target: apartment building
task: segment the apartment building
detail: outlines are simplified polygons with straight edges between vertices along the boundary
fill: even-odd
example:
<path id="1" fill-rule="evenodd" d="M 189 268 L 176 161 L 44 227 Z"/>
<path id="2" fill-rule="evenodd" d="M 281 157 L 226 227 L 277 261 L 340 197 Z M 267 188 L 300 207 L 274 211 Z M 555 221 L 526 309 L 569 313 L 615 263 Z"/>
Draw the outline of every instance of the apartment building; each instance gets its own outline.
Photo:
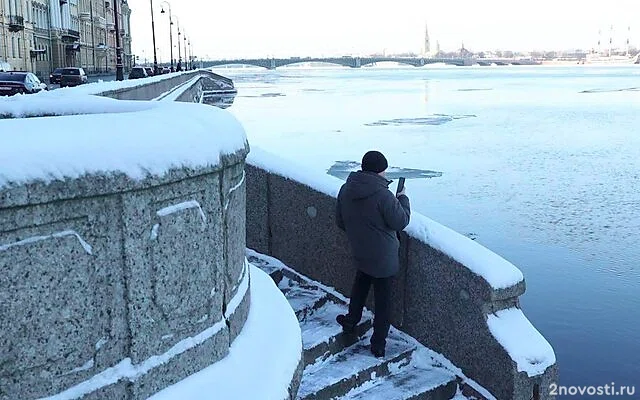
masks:
<path id="1" fill-rule="evenodd" d="M 76 66 L 85 68 L 88 73 L 111 72 L 115 71 L 116 58 L 115 21 L 113 1 L 118 1 L 118 14 L 125 69 L 130 69 L 132 62 L 130 24 L 131 11 L 126 0 L 0 0 L 0 61 L 8 62 L 15 70 L 25 70 L 33 72 L 45 79 L 54 68 Z"/>

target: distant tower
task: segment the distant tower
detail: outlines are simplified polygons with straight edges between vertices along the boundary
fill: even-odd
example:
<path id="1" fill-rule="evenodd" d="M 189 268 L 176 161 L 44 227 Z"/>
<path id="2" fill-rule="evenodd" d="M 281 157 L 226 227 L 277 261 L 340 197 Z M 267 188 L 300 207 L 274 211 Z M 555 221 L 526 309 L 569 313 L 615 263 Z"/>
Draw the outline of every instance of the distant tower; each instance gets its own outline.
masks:
<path id="1" fill-rule="evenodd" d="M 630 54 L 630 39 L 631 33 L 630 26 L 628 26 L 628 32 L 626 42 L 626 54 L 628 58 Z"/>
<path id="2" fill-rule="evenodd" d="M 426 23 L 425 24 L 425 30 L 424 47 L 423 56 L 429 56 L 431 52 L 430 45 L 430 40 L 428 31 L 428 27 Z"/>
<path id="3" fill-rule="evenodd" d="M 439 41 L 436 41 L 436 54 L 439 54 L 441 50 Z"/>
<path id="4" fill-rule="evenodd" d="M 611 25 L 610 28 L 609 48 L 609 52 L 608 56 L 610 57 L 612 56 L 613 38 L 613 25 Z"/>
<path id="5" fill-rule="evenodd" d="M 602 53 L 601 40 L 602 32 L 600 29 L 598 32 L 598 55 L 601 55 Z"/>

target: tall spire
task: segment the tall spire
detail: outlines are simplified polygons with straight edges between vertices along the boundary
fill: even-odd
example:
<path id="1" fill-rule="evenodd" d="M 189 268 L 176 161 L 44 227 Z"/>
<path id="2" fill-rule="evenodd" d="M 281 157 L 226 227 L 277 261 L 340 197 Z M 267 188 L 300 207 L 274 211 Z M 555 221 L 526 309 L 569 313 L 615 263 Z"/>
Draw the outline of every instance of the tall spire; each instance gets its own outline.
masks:
<path id="1" fill-rule="evenodd" d="M 429 36 L 427 23 L 425 21 L 425 33 L 423 54 L 424 56 L 428 56 L 429 55 L 431 51 L 430 46 L 430 40 Z"/>

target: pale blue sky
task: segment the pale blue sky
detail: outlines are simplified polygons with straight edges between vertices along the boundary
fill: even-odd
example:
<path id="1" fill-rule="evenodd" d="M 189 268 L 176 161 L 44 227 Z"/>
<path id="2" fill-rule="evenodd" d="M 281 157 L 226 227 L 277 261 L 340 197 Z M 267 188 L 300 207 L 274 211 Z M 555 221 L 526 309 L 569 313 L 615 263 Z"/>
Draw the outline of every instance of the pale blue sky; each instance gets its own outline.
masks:
<path id="1" fill-rule="evenodd" d="M 603 43 L 608 43 L 609 25 L 614 24 L 614 43 L 623 47 L 627 37 L 627 28 L 631 25 L 631 44 L 640 47 L 640 0 L 547 0 L 525 1 L 503 0 L 451 0 L 433 1 L 397 0 L 319 0 L 306 2 L 298 0 L 173 0 L 171 9 L 192 42 L 196 54 L 215 58 L 313 56 L 379 53 L 386 49 L 387 52 L 422 51 L 425 23 L 428 24 L 433 47 L 438 40 L 443 50 L 456 50 L 464 40 L 465 46 L 472 50 L 502 49 L 519 50 L 582 48 L 596 47 L 598 31 L 602 29 Z M 151 57 L 150 0 L 128 0 L 132 11 L 133 49 L 135 54 Z M 167 14 L 160 14 L 162 1 L 154 0 L 157 47 L 161 48 L 160 59 L 169 60 L 169 38 Z M 178 40 L 174 29 L 174 44 Z"/>

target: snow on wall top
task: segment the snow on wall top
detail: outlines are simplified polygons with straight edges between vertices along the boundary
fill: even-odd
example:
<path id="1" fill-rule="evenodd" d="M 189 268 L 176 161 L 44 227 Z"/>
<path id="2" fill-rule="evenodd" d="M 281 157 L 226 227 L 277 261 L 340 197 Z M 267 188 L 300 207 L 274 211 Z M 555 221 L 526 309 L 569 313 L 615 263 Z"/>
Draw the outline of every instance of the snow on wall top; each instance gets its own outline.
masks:
<path id="1" fill-rule="evenodd" d="M 75 178 L 91 173 L 122 172 L 133 179 L 139 180 L 150 174 L 162 175 L 171 168 L 211 166 L 219 164 L 221 155 L 232 154 L 246 147 L 247 138 L 244 129 L 233 115 L 219 108 L 206 105 L 171 102 L 125 101 L 68 92 L 63 94 L 56 91 L 44 95 L 16 96 L 0 100 L 0 115 L 22 116 L 44 114 L 62 115 L 54 117 L 18 118 L 0 120 L 0 190 L 10 184 L 21 184 L 36 180 L 52 181 L 56 179 Z"/>

